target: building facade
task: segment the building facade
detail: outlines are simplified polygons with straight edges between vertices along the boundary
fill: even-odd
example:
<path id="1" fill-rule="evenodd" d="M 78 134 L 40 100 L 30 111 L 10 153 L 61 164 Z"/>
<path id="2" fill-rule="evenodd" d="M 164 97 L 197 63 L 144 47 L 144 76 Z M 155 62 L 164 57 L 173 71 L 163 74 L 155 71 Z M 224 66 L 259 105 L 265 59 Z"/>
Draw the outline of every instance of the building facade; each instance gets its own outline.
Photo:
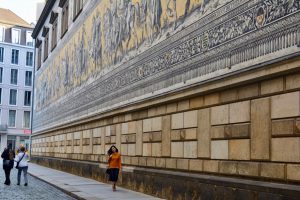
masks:
<path id="1" fill-rule="evenodd" d="M 169 199 L 274 199 L 278 198 L 297 199 L 300 195 L 300 133 L 299 129 L 300 105 L 300 1 L 254 0 L 168 0 L 149 0 L 121 1 L 117 0 L 81 1 L 56 0 L 48 1 L 33 32 L 36 44 L 35 98 L 34 103 L 32 149 L 33 161 L 43 165 L 104 181 L 107 161 L 106 152 L 111 145 L 116 145 L 122 154 L 123 170 L 120 184 L 125 187 Z"/>
<path id="2" fill-rule="evenodd" d="M 34 52 L 34 42 L 31 36 L 33 29 L 30 25 L 11 11 L 9 10 L 0 8 L 0 137 L 1 135 L 0 149 L 2 152 L 5 147 L 9 146 L 14 149 L 16 149 L 21 145 L 25 145 L 29 150 L 29 137 L 31 133 L 31 115 L 32 93 L 33 80 Z"/>

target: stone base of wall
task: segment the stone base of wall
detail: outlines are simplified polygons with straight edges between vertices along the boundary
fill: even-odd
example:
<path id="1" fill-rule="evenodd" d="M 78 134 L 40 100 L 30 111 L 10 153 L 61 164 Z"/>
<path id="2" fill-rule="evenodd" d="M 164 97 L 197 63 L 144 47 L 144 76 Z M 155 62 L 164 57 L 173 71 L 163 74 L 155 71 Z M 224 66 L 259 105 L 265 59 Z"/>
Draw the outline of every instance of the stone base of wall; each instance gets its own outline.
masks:
<path id="1" fill-rule="evenodd" d="M 196 174 L 163 170 L 124 167 L 122 174 L 119 181 L 119 185 L 126 188 L 159 197 L 169 199 L 243 199 L 275 199 L 299 199 L 300 195 L 300 186 L 298 185 L 274 183 L 268 182 L 245 179 L 233 178 L 200 174 Z M 35 157 L 31 157 L 31 161 L 44 166 L 49 167 L 96 180 L 103 182 L 107 182 L 107 178 L 105 172 L 105 168 L 101 168 L 98 163 L 68 160 L 45 157 Z"/>

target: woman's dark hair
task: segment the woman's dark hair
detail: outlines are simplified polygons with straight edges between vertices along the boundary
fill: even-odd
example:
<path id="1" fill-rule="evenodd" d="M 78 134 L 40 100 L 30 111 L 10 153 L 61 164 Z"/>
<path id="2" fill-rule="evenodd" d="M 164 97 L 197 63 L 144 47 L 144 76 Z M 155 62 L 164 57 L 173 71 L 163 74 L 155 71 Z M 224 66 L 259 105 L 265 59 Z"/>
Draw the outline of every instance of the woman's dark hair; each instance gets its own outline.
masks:
<path id="1" fill-rule="evenodd" d="M 23 145 L 20 149 L 21 152 L 25 152 L 25 147 Z"/>
<path id="2" fill-rule="evenodd" d="M 113 153 L 112 148 L 114 147 L 116 150 L 117 153 L 118 151 L 119 150 L 115 147 L 117 146 L 112 145 L 108 151 L 107 154 L 110 155 Z"/>

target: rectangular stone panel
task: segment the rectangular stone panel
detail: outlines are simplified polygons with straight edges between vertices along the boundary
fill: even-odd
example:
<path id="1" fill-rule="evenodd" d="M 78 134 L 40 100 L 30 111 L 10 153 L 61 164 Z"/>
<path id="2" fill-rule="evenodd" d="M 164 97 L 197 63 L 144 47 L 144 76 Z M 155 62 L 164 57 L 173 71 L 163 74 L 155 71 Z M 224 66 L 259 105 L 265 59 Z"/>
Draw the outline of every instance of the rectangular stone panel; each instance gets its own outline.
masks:
<path id="1" fill-rule="evenodd" d="M 287 179 L 289 180 L 296 181 L 300 181 L 300 165 L 298 164 L 287 164 Z"/>
<path id="2" fill-rule="evenodd" d="M 167 104 L 167 113 L 172 113 L 177 112 L 177 103 L 170 103 L 172 104 Z"/>
<path id="3" fill-rule="evenodd" d="M 121 126 L 121 134 L 128 134 L 128 123 L 122 123 Z"/>
<path id="4" fill-rule="evenodd" d="M 197 114 L 198 114 L 196 110 L 192 111 L 184 112 L 184 128 L 190 128 L 197 127 Z"/>
<path id="5" fill-rule="evenodd" d="M 197 130 L 198 148 L 198 157 L 203 157 L 207 158 L 210 157 L 210 130 L 211 126 L 210 121 L 210 110 L 208 109 L 203 109 L 198 111 L 198 126 Z"/>
<path id="6" fill-rule="evenodd" d="M 241 102 L 235 103 L 229 105 L 230 114 L 229 118 L 230 123 L 234 123 L 249 122 L 250 120 L 250 101 L 245 101 Z"/>
<path id="7" fill-rule="evenodd" d="M 172 130 L 171 133 L 171 140 L 174 141 L 179 141 L 184 139 L 184 131 L 182 130 Z"/>
<path id="8" fill-rule="evenodd" d="M 251 84 L 253 85 L 249 85 L 239 88 L 238 93 L 239 100 L 240 99 L 244 99 L 252 97 L 254 97 L 258 96 L 259 92 L 259 88 L 258 84 Z"/>
<path id="9" fill-rule="evenodd" d="M 212 107 L 211 110 L 211 124 L 213 125 L 217 125 L 228 124 L 229 122 L 229 105 L 223 105 L 221 106 Z"/>
<path id="10" fill-rule="evenodd" d="M 162 156 L 171 156 L 171 116 L 169 115 L 165 116 L 163 116 L 162 121 L 163 122 L 162 125 Z"/>
<path id="11" fill-rule="evenodd" d="M 211 158 L 214 159 L 228 159 L 229 156 L 227 155 L 229 154 L 228 149 L 228 140 L 218 140 L 214 141 L 211 141 Z"/>
<path id="12" fill-rule="evenodd" d="M 263 160 L 267 160 L 270 159 L 270 134 L 271 130 L 270 117 L 270 99 L 268 98 L 264 98 L 262 99 L 252 100 L 251 103 L 251 155 L 251 159 Z"/>
<path id="13" fill-rule="evenodd" d="M 197 158 L 197 141 L 187 141 L 189 142 L 184 142 L 184 158 Z"/>
<path id="14" fill-rule="evenodd" d="M 136 133 L 136 121 L 132 121 L 128 123 L 128 134 L 131 134 Z"/>
<path id="15" fill-rule="evenodd" d="M 177 169 L 188 170 L 189 166 L 189 160 L 187 159 L 177 159 Z"/>
<path id="16" fill-rule="evenodd" d="M 214 93 L 206 95 L 204 97 L 204 105 L 206 106 L 218 104 L 220 102 L 219 93 Z"/>
<path id="17" fill-rule="evenodd" d="M 232 140 L 229 140 L 229 159 L 236 160 L 250 160 L 250 139 L 236 139 Z"/>
<path id="18" fill-rule="evenodd" d="M 143 147 L 143 121 L 139 120 L 141 121 L 137 121 L 136 124 L 136 131 L 137 129 L 136 136 L 136 155 L 142 155 Z"/>
<path id="19" fill-rule="evenodd" d="M 201 97 L 197 97 L 193 98 L 190 99 L 190 107 L 191 109 L 198 108 L 202 107 L 204 104 L 204 98 L 202 95 Z"/>
<path id="20" fill-rule="evenodd" d="M 152 143 L 143 143 L 143 156 L 151 156 L 152 154 Z"/>
<path id="21" fill-rule="evenodd" d="M 106 126 L 105 129 L 105 134 L 106 136 L 110 136 L 111 134 L 111 126 Z"/>
<path id="22" fill-rule="evenodd" d="M 251 176 L 255 177 L 259 176 L 259 163 L 255 162 L 238 162 L 238 166 L 237 171 L 239 175 L 247 176 Z"/>
<path id="23" fill-rule="evenodd" d="M 272 146 L 271 144 L 272 152 L 272 161 L 292 162 L 300 162 L 300 137 L 290 137 L 288 138 L 272 138 Z"/>
<path id="24" fill-rule="evenodd" d="M 189 162 L 189 170 L 194 171 L 203 171 L 203 161 L 201 160 L 191 159 Z"/>
<path id="25" fill-rule="evenodd" d="M 119 152 L 123 155 L 128 155 L 128 144 L 121 144 L 121 152 Z M 106 153 L 109 148 L 109 145 L 106 145 L 105 149 L 106 147 L 106 151 L 105 151 Z"/>
<path id="26" fill-rule="evenodd" d="M 237 100 L 237 93 L 238 95 L 237 89 L 231 89 L 227 90 L 220 92 L 220 102 L 226 102 L 233 101 Z"/>
<path id="27" fill-rule="evenodd" d="M 152 118 L 151 121 L 151 131 L 161 131 L 162 129 L 162 117 L 155 117 L 157 118 Z"/>
<path id="28" fill-rule="evenodd" d="M 219 161 L 215 160 L 204 160 L 203 163 L 203 171 L 206 172 L 210 172 L 217 173 L 219 170 Z"/>
<path id="29" fill-rule="evenodd" d="M 177 164 L 177 160 L 173 158 L 167 158 L 166 161 L 166 168 L 172 169 L 176 169 L 176 164 L 177 166 L 176 162 Z"/>
<path id="30" fill-rule="evenodd" d="M 184 101 L 179 101 L 178 104 L 178 111 L 188 110 L 189 108 L 189 104 L 190 106 L 189 100 L 182 100 Z"/>
<path id="31" fill-rule="evenodd" d="M 249 138 L 250 136 L 250 124 L 246 123 L 248 124 L 239 124 L 231 125 L 230 128 L 230 138 Z"/>
<path id="32" fill-rule="evenodd" d="M 156 158 L 156 167 L 161 168 L 165 168 L 166 166 L 166 159 L 164 158 Z"/>
<path id="33" fill-rule="evenodd" d="M 172 142 L 171 145 L 171 157 L 183 157 L 184 153 L 183 148 L 184 150 L 184 143 L 182 142 Z"/>
<path id="34" fill-rule="evenodd" d="M 232 161 L 220 161 L 219 164 L 219 172 L 225 174 L 237 174 L 237 168 L 238 162 Z"/>
<path id="35" fill-rule="evenodd" d="M 298 88 L 300 88 L 300 73 L 295 73 L 297 74 L 294 74 L 286 76 L 286 89 L 288 90 Z"/>
<path id="36" fill-rule="evenodd" d="M 283 77 L 281 77 L 279 78 L 273 79 L 261 82 L 261 93 L 262 95 L 267 94 L 283 91 L 284 83 Z"/>
<path id="37" fill-rule="evenodd" d="M 224 139 L 225 137 L 225 133 L 224 135 L 225 131 L 225 126 L 221 125 L 222 126 L 212 126 L 211 129 L 211 138 L 214 139 Z"/>
<path id="38" fill-rule="evenodd" d="M 184 121 L 184 117 L 183 113 L 176 113 L 178 114 L 173 114 L 172 117 L 171 128 L 174 129 L 182 129 L 183 127 Z"/>
<path id="39" fill-rule="evenodd" d="M 155 157 L 161 157 L 162 149 L 162 147 L 161 143 L 152 143 L 152 156 Z"/>
<path id="40" fill-rule="evenodd" d="M 291 117 L 295 117 L 300 115 L 300 99 L 299 92 L 292 92 L 294 93 L 290 93 L 279 95 L 273 96 L 271 99 L 271 111 L 272 109 L 271 115 L 272 119 L 282 118 Z"/>
<path id="41" fill-rule="evenodd" d="M 197 129 L 195 128 L 191 128 L 193 129 L 185 129 L 185 140 L 197 140 Z"/>
<path id="42" fill-rule="evenodd" d="M 261 163 L 261 166 L 260 175 L 263 177 L 275 179 L 284 179 L 285 177 L 285 164 L 269 163 Z"/>
<path id="43" fill-rule="evenodd" d="M 128 144 L 128 155 L 131 156 L 135 156 L 136 154 L 136 145 L 134 144 Z"/>
<path id="44" fill-rule="evenodd" d="M 293 120 L 287 119 L 289 120 L 273 120 L 272 123 L 272 135 L 276 136 L 285 135 L 292 135 L 294 132 L 294 120 L 292 119 Z"/>

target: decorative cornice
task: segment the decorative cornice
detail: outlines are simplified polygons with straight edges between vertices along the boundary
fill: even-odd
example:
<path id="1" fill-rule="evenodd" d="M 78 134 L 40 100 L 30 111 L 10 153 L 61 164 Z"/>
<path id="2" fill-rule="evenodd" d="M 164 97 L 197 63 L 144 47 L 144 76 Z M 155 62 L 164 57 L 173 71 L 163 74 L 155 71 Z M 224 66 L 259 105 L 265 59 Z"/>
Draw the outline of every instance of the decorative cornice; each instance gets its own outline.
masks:
<path id="1" fill-rule="evenodd" d="M 35 40 L 36 39 L 40 31 L 43 27 L 46 20 L 52 10 L 53 7 L 56 1 L 54 0 L 48 0 L 46 3 L 46 4 L 43 10 L 35 27 L 33 31 L 32 36 Z"/>

